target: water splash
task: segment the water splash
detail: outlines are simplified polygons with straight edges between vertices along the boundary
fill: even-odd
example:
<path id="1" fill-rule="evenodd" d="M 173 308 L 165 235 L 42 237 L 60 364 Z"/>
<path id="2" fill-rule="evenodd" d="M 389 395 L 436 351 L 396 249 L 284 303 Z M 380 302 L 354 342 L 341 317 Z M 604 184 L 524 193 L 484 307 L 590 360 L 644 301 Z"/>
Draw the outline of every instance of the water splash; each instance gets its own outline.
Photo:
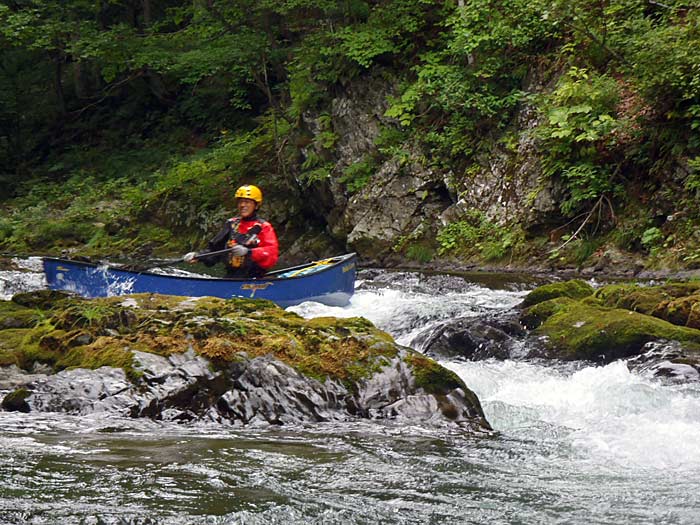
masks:
<path id="1" fill-rule="evenodd" d="M 11 261 L 18 270 L 0 271 L 0 299 L 5 300 L 9 300 L 15 294 L 38 290 L 45 289 L 47 285 L 43 274 L 42 259 L 39 257 L 31 257 L 26 259 L 14 258 Z"/>
<path id="2" fill-rule="evenodd" d="M 629 371 L 625 363 L 621 361 L 604 366 L 589 366 L 579 369 L 580 363 L 558 368 L 530 362 L 505 362 L 487 361 L 478 363 L 448 362 L 443 364 L 457 373 L 478 394 L 490 423 L 505 433 L 522 438 L 531 438 L 546 431 L 543 426 L 560 429 L 564 440 L 584 461 L 592 461 L 602 468 L 616 467 L 621 470 L 630 468 L 687 471 L 700 470 L 700 388 L 697 384 L 672 386 Z"/>
<path id="3" fill-rule="evenodd" d="M 379 328 L 389 333 L 401 344 L 410 346 L 416 336 L 446 319 L 465 316 L 474 316 L 485 313 L 505 310 L 518 304 L 527 292 L 519 290 L 494 290 L 467 281 L 460 277 L 442 275 L 439 281 L 436 276 L 422 276 L 418 274 L 393 273 L 394 278 L 406 279 L 406 285 L 399 288 L 394 280 L 382 282 L 367 280 L 359 281 L 349 305 L 344 307 L 329 307 L 318 303 L 308 302 L 287 309 L 307 318 L 323 316 L 348 317 L 361 316 L 370 320 Z"/>

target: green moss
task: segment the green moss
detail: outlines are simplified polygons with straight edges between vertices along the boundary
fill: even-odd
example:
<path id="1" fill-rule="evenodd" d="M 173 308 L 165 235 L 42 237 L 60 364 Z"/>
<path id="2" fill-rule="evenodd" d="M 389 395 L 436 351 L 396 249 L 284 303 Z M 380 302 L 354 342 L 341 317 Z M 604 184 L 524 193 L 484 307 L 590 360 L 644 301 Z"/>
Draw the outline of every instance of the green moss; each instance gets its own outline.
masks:
<path id="1" fill-rule="evenodd" d="M 91 302 L 82 302 L 66 307 L 55 313 L 51 319 L 52 323 L 56 328 L 70 330 L 76 328 L 88 328 L 94 331 L 102 331 L 108 329 L 117 330 L 121 330 L 136 322 L 136 316 L 132 310 L 116 304 L 111 304 L 108 302 L 99 303 L 90 301 Z"/>
<path id="2" fill-rule="evenodd" d="M 696 294 L 667 301 L 663 301 L 654 308 L 652 315 L 668 321 L 679 326 L 687 326 L 693 328 L 700 328 L 700 317 L 697 315 L 700 314 L 700 294 Z"/>
<path id="3" fill-rule="evenodd" d="M 67 301 L 72 302 L 81 301 L 82 299 L 74 294 L 62 291 L 46 290 L 40 290 L 38 291 L 28 292 L 15 294 L 12 298 L 13 303 L 29 308 L 40 310 L 47 310 L 59 307 L 63 303 Z"/>
<path id="4" fill-rule="evenodd" d="M 552 299 L 543 301 L 525 309 L 520 316 L 520 321 L 527 329 L 534 329 L 540 326 L 546 320 L 558 312 L 564 310 L 577 302 L 572 299 L 567 297 L 559 297 Z"/>
<path id="5" fill-rule="evenodd" d="M 133 380 L 137 379 L 141 375 L 134 370 L 133 353 L 122 340 L 107 337 L 99 338 L 99 339 L 92 344 L 73 348 L 69 350 L 57 360 L 56 365 L 57 369 L 63 369 L 82 368 L 95 369 L 105 366 L 115 367 L 123 369 L 129 378 Z"/>
<path id="6" fill-rule="evenodd" d="M 559 297 L 568 297 L 574 299 L 581 299 L 594 294 L 594 288 L 584 281 L 580 280 L 571 280 L 564 282 L 547 284 L 539 287 L 528 294 L 525 298 L 522 304 L 523 307 L 529 307 L 544 301 Z"/>
<path id="7" fill-rule="evenodd" d="M 45 328 L 37 328 L 33 329 L 10 329 L 0 330 L 0 362 L 4 365 L 14 364 L 26 370 L 30 369 L 34 362 L 40 362 L 53 365 L 55 361 L 53 352 L 42 349 L 39 344 L 39 340 L 44 332 Z"/>
<path id="8" fill-rule="evenodd" d="M 700 323 L 696 322 L 694 312 L 700 302 L 700 283 L 694 282 L 673 282 L 662 285 L 654 286 L 626 285 L 609 285 L 598 290 L 595 295 L 604 305 L 618 308 L 622 308 L 654 316 L 680 326 L 686 326 L 700 328 Z"/>
<path id="9" fill-rule="evenodd" d="M 647 314 L 651 314 L 660 303 L 671 300 L 696 294 L 700 289 L 700 283 L 686 282 L 688 283 L 672 283 L 656 286 L 643 286 L 635 284 L 611 285 L 606 286 L 596 291 L 595 296 L 601 300 L 604 305 L 619 308 L 623 308 Z"/>
<path id="10" fill-rule="evenodd" d="M 681 341 L 689 349 L 700 349 L 700 330 L 676 326 L 663 320 L 628 310 L 593 306 L 572 301 L 565 304 L 560 302 L 556 307 L 550 309 L 551 316 L 547 317 L 535 332 L 547 336 L 553 356 L 565 359 L 582 359 L 606 362 L 638 353 L 646 342 L 661 339 Z"/>
<path id="11" fill-rule="evenodd" d="M 0 362 L 15 363 L 27 368 L 37 361 L 47 363 L 58 369 L 66 368 L 112 366 L 123 368 L 133 380 L 137 377 L 133 368 L 133 351 L 137 350 L 166 356 L 192 349 L 222 366 L 239 359 L 243 352 L 250 357 L 271 354 L 304 374 L 322 381 L 329 377 L 353 387 L 359 380 L 371 376 L 399 352 L 390 335 L 376 328 L 365 318 L 338 319 L 329 317 L 308 320 L 280 308 L 271 302 L 245 299 L 190 298 L 144 294 L 87 300 L 75 297 L 55 296 L 57 308 L 51 308 L 51 297 L 39 292 L 36 297 L 29 294 L 21 298 L 23 303 L 42 306 L 45 319 L 33 328 L 0 330 Z M 25 307 L 16 305 L 9 308 L 20 309 Z"/>
<path id="12" fill-rule="evenodd" d="M 40 311 L 20 305 L 16 303 L 8 301 L 2 301 L 0 304 L 0 330 L 11 328 L 30 328 L 34 326 L 44 318 Z"/>
<path id="13" fill-rule="evenodd" d="M 460 388 L 469 393 L 469 390 L 457 374 L 445 368 L 433 360 L 423 355 L 413 351 L 406 356 L 405 361 L 412 369 L 416 384 L 416 386 L 431 394 L 438 395 L 445 395 L 456 388 Z"/>
<path id="14" fill-rule="evenodd" d="M 690 328 L 700 329 L 700 302 L 698 302 L 693 305 L 689 314 L 688 319 L 686 325 Z"/>

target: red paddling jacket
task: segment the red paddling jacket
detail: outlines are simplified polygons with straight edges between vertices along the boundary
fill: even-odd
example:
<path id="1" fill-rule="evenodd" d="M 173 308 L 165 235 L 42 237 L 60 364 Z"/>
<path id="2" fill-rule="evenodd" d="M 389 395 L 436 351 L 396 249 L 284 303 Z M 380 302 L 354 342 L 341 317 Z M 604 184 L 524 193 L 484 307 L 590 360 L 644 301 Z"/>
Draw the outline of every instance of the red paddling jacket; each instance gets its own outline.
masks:
<path id="1" fill-rule="evenodd" d="M 236 257 L 229 253 L 210 257 L 201 256 L 201 261 L 209 266 L 222 261 L 226 264 L 228 277 L 262 277 L 278 260 L 278 242 L 276 234 L 271 224 L 256 215 L 247 218 L 235 217 L 227 220 L 222 228 L 208 244 L 208 251 L 217 251 L 232 247 L 237 244 L 241 244 L 249 248 L 248 254 L 243 257 Z"/>

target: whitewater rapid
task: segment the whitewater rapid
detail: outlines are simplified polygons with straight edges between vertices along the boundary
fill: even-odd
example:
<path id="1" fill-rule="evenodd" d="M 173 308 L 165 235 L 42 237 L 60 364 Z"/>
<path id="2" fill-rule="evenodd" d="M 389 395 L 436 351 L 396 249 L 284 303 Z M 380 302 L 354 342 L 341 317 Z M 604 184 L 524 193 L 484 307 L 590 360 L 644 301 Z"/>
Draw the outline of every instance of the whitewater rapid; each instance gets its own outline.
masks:
<path id="1" fill-rule="evenodd" d="M 147 420 L 127 420 L 98 414 L 88 417 L 53 414 L 0 413 L 0 523 L 34 523 L 305 524 L 423 524 L 504 523 L 697 524 L 700 513 L 700 388 L 698 383 L 675 383 L 630 370 L 622 360 L 603 367 L 581 362 L 494 360 L 471 362 L 457 359 L 440 363 L 456 372 L 480 398 L 487 419 L 498 432 L 483 439 L 445 428 L 407 427 L 369 421 L 311 425 L 298 428 L 229 429 L 209 424 L 180 425 Z M 408 347 L 445 320 L 503 312 L 516 306 L 533 285 L 503 280 L 500 285 L 487 285 L 471 278 L 396 272 L 362 272 L 351 305 L 341 309 L 308 303 L 290 309 L 304 316 L 364 316 Z M 44 287 L 35 262 L 28 261 L 29 272 L 0 272 L 3 296 Z"/>

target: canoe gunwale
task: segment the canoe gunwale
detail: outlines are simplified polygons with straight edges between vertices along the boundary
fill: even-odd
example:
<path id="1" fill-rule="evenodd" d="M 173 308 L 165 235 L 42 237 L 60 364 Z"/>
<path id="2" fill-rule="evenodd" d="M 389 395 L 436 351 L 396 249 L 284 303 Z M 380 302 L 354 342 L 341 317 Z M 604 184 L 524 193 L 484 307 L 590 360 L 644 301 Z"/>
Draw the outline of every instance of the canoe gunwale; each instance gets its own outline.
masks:
<path id="1" fill-rule="evenodd" d="M 310 274 L 302 274 L 294 276 L 284 277 L 273 277 L 290 271 L 299 270 L 312 266 L 319 261 L 314 261 L 304 264 L 273 271 L 260 278 L 253 277 L 245 278 L 219 277 L 205 276 L 207 277 L 193 276 L 183 276 L 162 274 L 147 270 L 141 271 L 137 271 L 121 268 L 117 265 L 93 263 L 62 258 L 50 257 L 42 257 L 42 260 L 47 260 L 59 263 L 64 263 L 92 268 L 105 268 L 114 271 L 140 275 L 152 275 L 161 278 L 165 278 L 178 280 L 187 279 L 193 279 L 205 281 L 244 283 L 253 281 L 260 282 L 289 281 L 303 279 L 311 275 L 317 275 L 325 273 L 334 269 L 340 265 L 355 258 L 355 252 L 329 258 L 327 259 L 338 259 Z"/>

